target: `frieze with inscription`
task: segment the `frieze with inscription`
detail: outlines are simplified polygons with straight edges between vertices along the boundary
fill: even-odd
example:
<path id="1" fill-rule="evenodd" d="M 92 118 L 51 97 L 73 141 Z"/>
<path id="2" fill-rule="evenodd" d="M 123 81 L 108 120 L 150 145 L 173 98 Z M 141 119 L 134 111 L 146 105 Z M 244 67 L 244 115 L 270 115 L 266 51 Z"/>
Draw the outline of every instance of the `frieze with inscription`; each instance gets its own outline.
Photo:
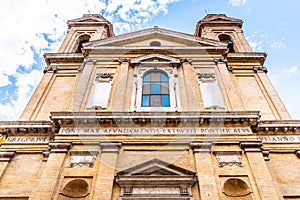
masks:
<path id="1" fill-rule="evenodd" d="M 148 127 L 126 128 L 79 128 L 75 127 L 77 128 L 61 128 L 59 132 L 59 134 L 218 134 L 226 134 L 239 134 L 237 135 L 253 134 L 253 133 L 250 128 L 240 127 L 242 128 L 234 127 L 229 128 L 225 127 L 214 127 L 200 128 L 196 127 L 192 128 L 164 128 L 160 127 L 156 128 L 152 127 L 150 128 Z"/>
<path id="2" fill-rule="evenodd" d="M 50 141 L 50 137 L 7 137 L 5 141 L 5 143 L 31 143 L 29 144 L 36 143 L 48 143 Z"/>
<path id="3" fill-rule="evenodd" d="M 300 135 L 267 135 L 265 136 L 258 136 L 258 140 L 262 141 L 264 143 L 300 143 Z"/>

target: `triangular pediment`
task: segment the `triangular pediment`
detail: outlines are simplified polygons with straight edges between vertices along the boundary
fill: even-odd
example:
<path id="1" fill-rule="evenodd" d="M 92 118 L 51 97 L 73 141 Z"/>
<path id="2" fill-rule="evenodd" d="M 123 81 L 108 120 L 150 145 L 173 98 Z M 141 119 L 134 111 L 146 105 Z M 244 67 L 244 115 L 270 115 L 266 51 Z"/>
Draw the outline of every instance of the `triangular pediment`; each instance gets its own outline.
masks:
<path id="1" fill-rule="evenodd" d="M 158 27 L 150 28 L 121 35 L 113 37 L 108 38 L 103 40 L 98 40 L 87 43 L 84 46 L 85 49 L 94 49 L 112 46 L 113 47 L 150 47 L 154 48 L 167 47 L 185 47 L 189 46 L 196 47 L 222 47 L 226 48 L 225 44 L 218 41 L 196 37 L 192 35 L 164 29 Z"/>
<path id="2" fill-rule="evenodd" d="M 166 55 L 158 54 L 149 54 L 147 55 L 134 58 L 131 59 L 131 63 L 134 64 L 136 64 L 144 62 L 167 62 L 173 64 L 180 64 L 180 59 L 172 57 Z"/>
<path id="3" fill-rule="evenodd" d="M 158 159 L 155 159 L 148 161 L 138 165 L 122 171 L 118 172 L 117 175 L 128 176 L 188 176 L 195 175 L 195 173 L 190 171 L 174 165 L 163 161 Z"/>

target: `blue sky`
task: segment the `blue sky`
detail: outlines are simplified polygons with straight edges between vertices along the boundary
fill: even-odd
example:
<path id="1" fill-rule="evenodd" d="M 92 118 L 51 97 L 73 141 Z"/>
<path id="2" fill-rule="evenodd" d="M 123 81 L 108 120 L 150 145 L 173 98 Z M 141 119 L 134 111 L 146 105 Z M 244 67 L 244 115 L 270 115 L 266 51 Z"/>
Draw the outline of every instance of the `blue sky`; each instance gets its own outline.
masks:
<path id="1" fill-rule="evenodd" d="M 45 65 L 43 58 L 43 52 L 55 52 L 59 46 L 67 28 L 66 24 L 67 20 L 77 18 L 87 13 L 100 13 L 113 23 L 116 35 L 123 33 L 153 26 L 157 26 L 181 32 L 193 34 L 197 22 L 207 14 L 218 13 L 223 13 L 230 17 L 238 18 L 244 20 L 244 33 L 250 44 L 255 51 L 266 52 L 268 55 L 265 65 L 268 69 L 268 74 L 277 91 L 294 119 L 300 119 L 300 94 L 298 90 L 300 83 L 300 66 L 297 58 L 300 54 L 298 48 L 299 42 L 298 37 L 300 13 L 298 9 L 300 5 L 300 1 L 296 0 L 125 0 L 37 0 L 0 0 L 0 26 L 5 28 L 0 32 L 0 120 L 17 120 L 42 76 Z"/>

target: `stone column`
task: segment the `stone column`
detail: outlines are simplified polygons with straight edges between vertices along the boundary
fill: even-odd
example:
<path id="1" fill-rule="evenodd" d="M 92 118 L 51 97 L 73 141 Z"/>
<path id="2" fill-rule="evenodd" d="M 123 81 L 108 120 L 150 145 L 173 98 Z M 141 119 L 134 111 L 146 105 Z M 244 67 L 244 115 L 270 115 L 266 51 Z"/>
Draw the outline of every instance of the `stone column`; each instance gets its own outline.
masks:
<path id="1" fill-rule="evenodd" d="M 214 167 L 212 162 L 211 151 L 212 143 L 210 142 L 196 142 L 191 144 L 191 146 L 193 150 L 196 164 L 196 170 L 198 179 L 200 198 L 202 200 L 213 200 L 211 199 L 217 200 L 219 199 L 217 185 L 215 177 Z"/>
<path id="2" fill-rule="evenodd" d="M 8 165 L 8 164 L 14 156 L 15 155 L 15 151 L 7 151 L 3 152 L 0 152 L 0 178 L 1 178 L 5 170 Z"/>
<path id="3" fill-rule="evenodd" d="M 51 143 L 49 144 L 50 150 L 50 154 L 41 174 L 40 179 L 38 183 L 29 198 L 30 200 L 51 199 L 56 186 L 57 186 L 57 181 L 59 177 L 66 155 L 71 146 L 71 143 Z"/>
<path id="4" fill-rule="evenodd" d="M 263 157 L 262 150 L 262 145 L 261 141 L 246 141 L 244 142 L 240 142 L 240 146 L 244 151 L 246 155 L 249 165 L 259 193 L 261 199 L 266 200 L 279 200 L 280 198 L 278 194 L 279 194 L 276 187 L 275 186 L 270 173 Z"/>
<path id="5" fill-rule="evenodd" d="M 183 72 L 184 76 L 185 88 L 187 90 L 185 90 L 187 98 L 188 108 L 189 111 L 199 111 L 200 109 L 200 102 L 201 96 L 199 87 L 198 82 L 197 76 L 191 63 L 193 61 L 188 60 L 184 60 L 182 64 Z"/>
<path id="6" fill-rule="evenodd" d="M 226 63 L 223 59 L 217 59 L 215 61 L 217 65 L 218 70 L 221 77 L 223 87 L 224 85 L 225 87 L 221 89 L 225 89 L 226 93 L 227 98 L 228 97 L 230 105 L 233 111 L 243 111 L 245 106 L 244 105 L 240 93 L 241 95 L 241 93 L 238 88 L 238 85 L 236 85 L 231 74 L 227 68 Z"/>
<path id="7" fill-rule="evenodd" d="M 117 72 L 118 75 L 116 76 L 117 80 L 114 82 L 118 84 L 114 87 L 114 94 L 112 98 L 113 101 L 112 106 L 112 110 L 117 111 L 129 110 L 128 109 L 123 107 L 126 106 L 126 102 L 124 102 L 126 95 L 127 82 L 128 76 L 129 60 L 125 59 L 122 59 L 118 62 L 120 62 L 120 66 Z"/>
<path id="8" fill-rule="evenodd" d="M 120 147 L 121 147 L 121 143 L 100 143 L 101 151 L 101 155 L 99 168 L 98 173 L 96 178 L 96 182 L 94 190 L 95 191 L 93 199 L 110 200 L 111 200 L 112 195 L 115 172 L 116 164 Z"/>

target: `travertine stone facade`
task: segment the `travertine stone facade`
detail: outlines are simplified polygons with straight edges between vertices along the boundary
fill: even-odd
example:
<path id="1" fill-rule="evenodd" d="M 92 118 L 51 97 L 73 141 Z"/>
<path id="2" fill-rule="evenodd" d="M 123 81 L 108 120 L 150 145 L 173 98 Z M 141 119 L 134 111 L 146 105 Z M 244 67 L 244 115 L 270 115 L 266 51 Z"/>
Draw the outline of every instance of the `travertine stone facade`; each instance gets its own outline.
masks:
<path id="1" fill-rule="evenodd" d="M 112 24 L 100 15 L 89 14 L 68 22 L 68 31 L 58 52 L 44 54 L 46 65 L 41 81 L 18 121 L 0 122 L 1 139 L 0 156 L 0 200 L 15 199 L 56 199 L 60 200 L 75 199 L 126 200 L 142 199 L 185 200 L 235 200 L 275 200 L 300 199 L 300 179 L 298 171 L 300 163 L 300 121 L 292 120 L 289 114 L 267 76 L 267 70 L 264 66 L 266 53 L 253 52 L 242 31 L 242 21 L 228 17 L 223 14 L 210 14 L 197 23 L 194 35 L 154 27 L 130 33 L 114 36 Z"/>

